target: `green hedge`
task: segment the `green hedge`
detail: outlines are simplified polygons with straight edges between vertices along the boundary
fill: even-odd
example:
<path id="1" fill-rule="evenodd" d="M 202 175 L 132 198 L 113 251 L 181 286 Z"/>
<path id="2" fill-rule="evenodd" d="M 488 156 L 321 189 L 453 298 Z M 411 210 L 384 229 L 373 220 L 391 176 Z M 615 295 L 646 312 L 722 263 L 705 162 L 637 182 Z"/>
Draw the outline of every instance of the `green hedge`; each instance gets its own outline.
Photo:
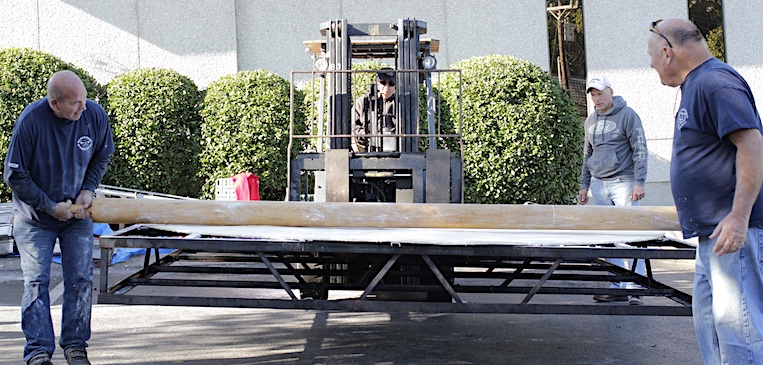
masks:
<path id="1" fill-rule="evenodd" d="M 0 156 L 4 159 L 13 124 L 25 106 L 45 95 L 47 79 L 56 71 L 69 68 L 81 76 L 91 98 L 104 104 L 112 119 L 116 152 L 104 182 L 125 187 L 188 196 L 213 197 L 215 179 L 249 171 L 259 176 L 262 199 L 279 200 L 284 198 L 287 173 L 287 151 L 289 143 L 289 121 L 290 85 L 285 79 L 266 71 L 246 71 L 224 77 L 211 84 L 203 97 L 191 80 L 169 69 L 142 69 L 117 76 L 105 90 L 84 71 L 43 52 L 26 49 L 0 50 L 0 127 L 4 129 Z M 582 146 L 582 124 L 569 98 L 554 79 L 538 67 L 509 56 L 486 56 L 458 62 L 452 68 L 461 69 L 463 76 L 463 97 L 459 100 L 457 74 L 447 74 L 435 92 L 441 94 L 443 133 L 449 133 L 457 123 L 459 101 L 463 102 L 465 201 L 480 203 L 521 203 L 527 201 L 548 204 L 567 204 L 575 201 Z M 295 113 L 295 134 L 306 134 L 305 117 L 315 107 L 306 102 L 302 91 L 295 90 Z M 355 76 L 354 85 L 371 83 L 373 74 Z M 384 66 L 377 63 L 353 65 L 358 69 L 376 69 Z M 8 201 L 11 192 L 4 187 L 0 197 Z M 303 142 L 293 146 L 292 155 L 306 146 Z M 305 88 L 309 95 L 315 92 L 314 84 Z M 425 118 L 423 99 L 420 117 Z M 427 133 L 423 122 L 421 132 Z M 357 94 L 364 88 L 354 88 Z"/>
<path id="2" fill-rule="evenodd" d="M 203 190 L 202 196 L 206 198 L 213 197 L 216 178 L 229 177 L 242 172 L 250 172 L 259 176 L 260 192 L 262 200 L 284 200 L 287 183 L 287 153 L 289 142 L 290 104 L 290 83 L 283 78 L 267 71 L 259 71 L 244 71 L 223 77 L 210 85 L 207 90 L 202 111 L 203 120 L 202 133 L 201 174 L 206 180 Z M 305 134 L 304 113 L 302 108 L 295 108 L 295 134 Z M 303 94 L 295 89 L 295 105 L 303 105 Z M 303 146 L 295 145 L 292 151 L 292 156 Z"/>
<path id="3" fill-rule="evenodd" d="M 320 79 L 317 73 L 314 78 L 309 81 L 301 88 L 305 96 L 301 105 L 302 111 L 307 119 L 309 134 L 317 135 L 319 130 L 318 125 L 318 106 L 320 91 Z M 369 90 L 369 85 L 374 82 L 377 73 L 367 72 L 351 73 L 352 92 L 351 93 L 350 108 L 352 108 L 356 99 Z M 370 61 L 353 63 L 352 70 L 378 70 L 385 67 L 392 67 L 387 64 L 380 63 L 375 60 Z M 324 86 L 324 92 L 326 96 L 323 107 L 324 134 L 329 134 L 328 125 L 329 108 L 328 103 L 328 81 Z M 313 149 L 317 148 L 318 139 L 315 138 L 308 141 L 308 145 Z"/>
<path id="4" fill-rule="evenodd" d="M 320 88 L 320 80 L 317 78 L 307 82 L 303 88 L 305 96 L 302 108 L 309 121 L 310 129 L 310 134 L 318 134 L 317 118 L 318 114 L 318 103 Z M 433 87 L 436 101 L 435 110 L 435 121 L 437 127 L 434 133 L 451 134 L 455 133 L 454 121 L 450 115 L 450 110 L 445 100 L 441 98 L 441 93 L 436 82 Z M 350 106 L 354 106 L 356 100 L 369 90 L 369 86 L 376 80 L 376 73 L 368 72 L 358 72 L 352 74 L 352 98 Z M 426 86 L 422 83 L 419 89 L 420 96 L 419 101 L 419 116 L 420 124 L 419 133 L 428 135 L 427 118 L 427 109 Z M 379 70 L 386 67 L 393 68 L 390 65 L 373 60 L 371 61 L 353 63 L 352 70 Z M 456 152 L 459 148 L 457 139 L 437 138 L 438 148 L 448 148 Z M 328 135 L 328 96 L 324 104 L 324 133 Z M 429 142 L 428 138 L 421 138 L 420 143 L 420 151 L 427 150 Z M 312 139 L 309 145 L 316 148 L 317 139 Z"/>
<path id="5" fill-rule="evenodd" d="M 583 127 L 572 101 L 554 78 L 537 66 L 510 56 L 494 55 L 482 57 L 476 57 L 456 63 L 451 68 L 462 70 L 463 84 L 463 117 L 465 202 L 512 204 L 530 202 L 546 204 L 573 204 L 578 190 L 577 183 L 582 159 Z M 452 73 L 446 78 L 443 93 L 451 107 L 453 115 L 457 115 L 458 101 L 457 77 Z"/>
<path id="6" fill-rule="evenodd" d="M 433 95 L 435 100 L 434 111 L 435 134 L 457 134 L 458 117 L 459 113 L 457 107 L 452 111 L 448 101 L 444 96 L 441 89 L 443 85 L 433 84 Z M 429 134 L 428 123 L 428 103 L 426 91 L 426 86 L 422 84 L 419 91 L 420 95 L 419 102 L 419 118 L 420 122 L 419 129 L 419 134 Z M 441 137 L 437 137 L 435 143 L 437 148 L 446 148 L 460 156 L 460 146 L 457 138 Z M 429 148 L 429 138 L 422 138 L 420 141 L 420 150 L 424 151 Z"/>
<path id="7" fill-rule="evenodd" d="M 177 195 L 195 197 L 199 195 L 201 181 L 198 177 L 200 144 L 200 130 L 201 118 L 199 114 L 201 96 L 194 82 L 189 78 L 169 69 L 144 68 L 117 75 L 107 86 L 109 101 L 108 112 L 111 119 L 115 143 L 115 152 L 103 183 L 123 187 Z"/>
<path id="8" fill-rule="evenodd" d="M 46 96 L 48 79 L 56 72 L 62 70 L 70 70 L 79 75 L 88 91 L 88 98 L 103 104 L 105 93 L 103 86 L 99 85 L 96 80 L 85 71 L 50 54 L 44 52 L 26 48 L 7 48 L 0 50 L 0 161 L 5 161 L 7 150 L 11 137 L 14 124 L 25 107 L 32 102 Z M 0 201 L 11 201 L 11 190 L 3 183 L 0 189 Z M 4 172 L 0 168 L 0 175 Z"/>

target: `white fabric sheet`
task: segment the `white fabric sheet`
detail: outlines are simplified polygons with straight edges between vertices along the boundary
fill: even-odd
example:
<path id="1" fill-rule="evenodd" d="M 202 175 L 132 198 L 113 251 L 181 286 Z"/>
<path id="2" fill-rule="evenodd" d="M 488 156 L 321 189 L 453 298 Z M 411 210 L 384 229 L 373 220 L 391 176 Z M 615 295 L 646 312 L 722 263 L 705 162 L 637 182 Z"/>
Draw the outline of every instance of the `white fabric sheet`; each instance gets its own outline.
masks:
<path id="1" fill-rule="evenodd" d="M 235 238 L 246 238 L 265 239 L 277 241 L 323 241 L 346 242 L 398 243 L 444 245 L 481 245 L 574 246 L 600 244 L 623 244 L 646 241 L 665 237 L 666 231 L 616 231 L 556 230 L 501 230 L 471 229 L 431 229 L 397 228 L 382 229 L 370 228 L 334 228 L 312 227 L 258 226 L 212 226 L 166 225 L 151 224 L 146 227 L 175 232 L 188 236 L 205 236 Z"/>

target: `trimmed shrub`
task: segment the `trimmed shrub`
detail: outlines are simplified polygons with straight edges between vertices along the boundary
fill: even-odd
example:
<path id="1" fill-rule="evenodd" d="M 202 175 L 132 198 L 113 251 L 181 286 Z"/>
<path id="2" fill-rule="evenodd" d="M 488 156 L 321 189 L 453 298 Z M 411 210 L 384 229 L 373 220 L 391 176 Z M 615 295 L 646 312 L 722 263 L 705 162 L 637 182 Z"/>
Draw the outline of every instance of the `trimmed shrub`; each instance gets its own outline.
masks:
<path id="1" fill-rule="evenodd" d="M 283 200 L 286 193 L 290 114 L 290 83 L 280 76 L 264 70 L 240 72 L 220 78 L 208 87 L 201 113 L 203 117 L 202 132 L 201 175 L 205 180 L 202 195 L 206 199 L 214 196 L 215 181 L 219 178 L 229 177 L 242 172 L 251 172 L 259 177 L 260 196 L 264 200 Z M 295 127 L 294 134 L 305 134 L 304 114 L 302 108 L 294 108 Z M 303 105 L 303 94 L 295 89 L 294 105 Z M 292 157 L 302 146 L 296 140 L 292 150 Z"/>
<path id="2" fill-rule="evenodd" d="M 548 204 L 572 204 L 577 196 L 579 171 L 582 161 L 583 127 L 573 103 L 555 79 L 545 71 L 529 62 L 509 56 L 494 55 L 473 58 L 456 63 L 451 68 L 462 70 L 463 86 L 463 113 L 464 167 L 465 201 L 475 203 L 511 204 L 529 202 Z M 443 93 L 451 108 L 452 115 L 458 115 L 458 81 L 453 73 L 446 78 Z"/>
<path id="3" fill-rule="evenodd" d="M 435 134 L 456 134 L 457 130 L 456 126 L 459 122 L 457 118 L 458 114 L 458 108 L 454 109 L 456 113 L 451 116 L 451 109 L 440 88 L 444 85 L 434 84 L 432 88 L 435 101 L 434 110 L 434 116 Z M 429 134 L 428 123 L 428 103 L 425 85 L 421 85 L 419 91 L 420 95 L 419 102 L 419 134 Z M 436 137 L 435 142 L 437 148 L 446 148 L 460 156 L 460 146 L 458 138 Z M 429 138 L 420 138 L 420 151 L 424 151 L 429 148 Z"/>
<path id="4" fill-rule="evenodd" d="M 724 40 L 723 33 L 723 26 L 718 26 L 717 28 L 710 30 L 706 36 L 708 48 L 713 56 L 724 62 L 725 62 Z"/>
<path id="5" fill-rule="evenodd" d="M 320 78 L 316 75 L 313 79 L 307 82 L 302 88 L 305 97 L 301 107 L 307 119 L 308 129 L 310 134 L 318 134 L 318 107 L 320 91 Z M 369 85 L 374 82 L 376 73 L 362 72 L 360 73 L 353 73 L 351 77 L 352 89 L 349 107 L 352 108 L 356 99 L 369 90 Z M 352 70 L 378 70 L 385 67 L 392 67 L 387 64 L 380 63 L 375 60 L 370 61 L 353 63 Z M 326 94 L 323 107 L 324 134 L 329 134 L 328 125 L 329 106 L 328 105 L 328 95 Z M 319 139 L 315 138 L 309 140 L 308 144 L 312 149 L 316 149 Z M 324 86 L 324 92 L 328 93 L 328 81 Z M 342 134 L 338 132 L 333 134 Z"/>
<path id="6" fill-rule="evenodd" d="M 367 73 L 355 73 L 352 77 L 353 91 L 352 95 L 353 101 L 369 90 L 369 85 L 375 82 L 376 77 L 376 73 Z M 372 60 L 370 61 L 353 63 L 352 68 L 355 70 L 379 70 L 383 68 L 395 68 L 385 63 L 381 63 L 376 60 Z"/>
<path id="7" fill-rule="evenodd" d="M 104 88 L 91 76 L 85 71 L 50 54 L 41 51 L 25 48 L 8 48 L 0 50 L 0 162 L 5 160 L 12 133 L 13 127 L 21 113 L 27 105 L 41 98 L 46 96 L 48 79 L 56 72 L 62 70 L 70 70 L 76 73 L 82 80 L 88 92 L 88 98 L 104 104 Z M 0 189 L 0 201 L 11 201 L 11 190 L 3 183 Z M 0 168 L 0 175 L 4 172 Z"/>
<path id="8" fill-rule="evenodd" d="M 317 123 L 320 86 L 320 80 L 316 78 L 307 83 L 303 88 L 305 95 L 303 106 L 304 112 L 308 119 L 310 127 L 310 134 L 318 134 L 318 128 Z M 435 118 L 436 128 L 435 133 L 450 134 L 456 133 L 450 114 L 450 110 L 442 97 L 436 83 L 433 87 L 436 102 L 435 107 Z M 376 73 L 362 72 L 352 74 L 352 99 L 349 106 L 353 107 L 356 100 L 369 90 L 369 86 L 375 81 Z M 426 87 L 422 83 L 419 89 L 420 96 L 419 101 L 419 133 L 428 135 L 427 118 L 427 106 Z M 371 61 L 353 63 L 353 70 L 379 70 L 386 67 L 394 68 L 387 64 L 373 60 Z M 458 139 L 437 138 L 438 148 L 448 148 L 458 151 Z M 324 106 L 324 133 L 328 135 L 328 104 L 326 99 Z M 420 151 L 427 150 L 429 142 L 428 138 L 421 138 L 420 143 Z M 310 144 L 314 149 L 317 143 L 317 139 L 311 139 Z"/>
<path id="9" fill-rule="evenodd" d="M 115 152 L 104 182 L 112 185 L 167 194 L 195 197 L 199 195 L 201 182 L 197 175 L 199 167 L 198 158 L 200 147 L 199 135 L 201 120 L 199 113 L 201 96 L 193 80 L 170 69 L 144 68 L 118 75 L 106 86 L 109 97 L 108 112 L 110 116 L 114 135 Z"/>

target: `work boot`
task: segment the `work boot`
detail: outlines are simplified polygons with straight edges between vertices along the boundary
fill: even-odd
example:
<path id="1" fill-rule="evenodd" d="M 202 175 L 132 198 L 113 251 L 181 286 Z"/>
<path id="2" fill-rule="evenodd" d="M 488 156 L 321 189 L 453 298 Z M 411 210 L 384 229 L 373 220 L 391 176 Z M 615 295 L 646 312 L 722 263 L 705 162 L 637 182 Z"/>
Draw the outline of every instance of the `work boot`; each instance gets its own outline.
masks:
<path id="1" fill-rule="evenodd" d="M 29 359 L 26 363 L 28 365 L 52 365 L 52 362 L 50 360 L 50 356 L 47 352 L 43 352 L 36 355 Z"/>
<path id="2" fill-rule="evenodd" d="M 91 365 L 88 359 L 86 350 L 82 347 L 70 347 L 65 350 L 65 357 L 69 365 Z"/>

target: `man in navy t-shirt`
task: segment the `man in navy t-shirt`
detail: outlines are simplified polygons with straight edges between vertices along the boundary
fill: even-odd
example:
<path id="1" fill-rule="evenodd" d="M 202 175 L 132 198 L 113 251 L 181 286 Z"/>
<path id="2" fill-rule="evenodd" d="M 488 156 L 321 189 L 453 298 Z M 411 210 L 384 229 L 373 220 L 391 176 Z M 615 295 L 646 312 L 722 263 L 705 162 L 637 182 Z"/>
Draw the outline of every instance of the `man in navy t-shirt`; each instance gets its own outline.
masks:
<path id="1" fill-rule="evenodd" d="M 664 85 L 681 88 L 682 100 L 676 115 L 671 166 L 671 186 L 684 238 L 699 237 L 693 295 L 693 313 L 696 333 L 705 364 L 763 364 L 763 270 L 761 264 L 763 240 L 763 142 L 761 122 L 750 87 L 734 69 L 712 56 L 700 31 L 688 20 L 668 19 L 652 23 L 648 43 L 648 50 L 653 66 Z"/>
<path id="2" fill-rule="evenodd" d="M 86 209 L 91 206 L 94 192 L 101 180 L 114 150 L 108 116 L 100 105 L 89 99 L 84 85 L 77 75 L 70 71 L 59 71 L 52 76 L 48 83 L 47 97 L 27 105 L 15 124 L 5 163 L 4 179 L 13 192 L 14 224 L 14 237 L 19 250 L 24 280 L 24 292 L 22 300 L 22 328 L 27 340 L 23 356 L 28 365 L 47 365 L 56 347 L 50 310 L 49 290 L 51 257 L 57 240 L 61 251 L 64 280 L 61 332 L 59 342 L 69 365 L 89 364 L 85 348 L 90 337 L 90 319 L 92 296 L 92 277 L 93 223 Z M 69 210 L 73 202 L 85 207 L 73 213 Z"/>

